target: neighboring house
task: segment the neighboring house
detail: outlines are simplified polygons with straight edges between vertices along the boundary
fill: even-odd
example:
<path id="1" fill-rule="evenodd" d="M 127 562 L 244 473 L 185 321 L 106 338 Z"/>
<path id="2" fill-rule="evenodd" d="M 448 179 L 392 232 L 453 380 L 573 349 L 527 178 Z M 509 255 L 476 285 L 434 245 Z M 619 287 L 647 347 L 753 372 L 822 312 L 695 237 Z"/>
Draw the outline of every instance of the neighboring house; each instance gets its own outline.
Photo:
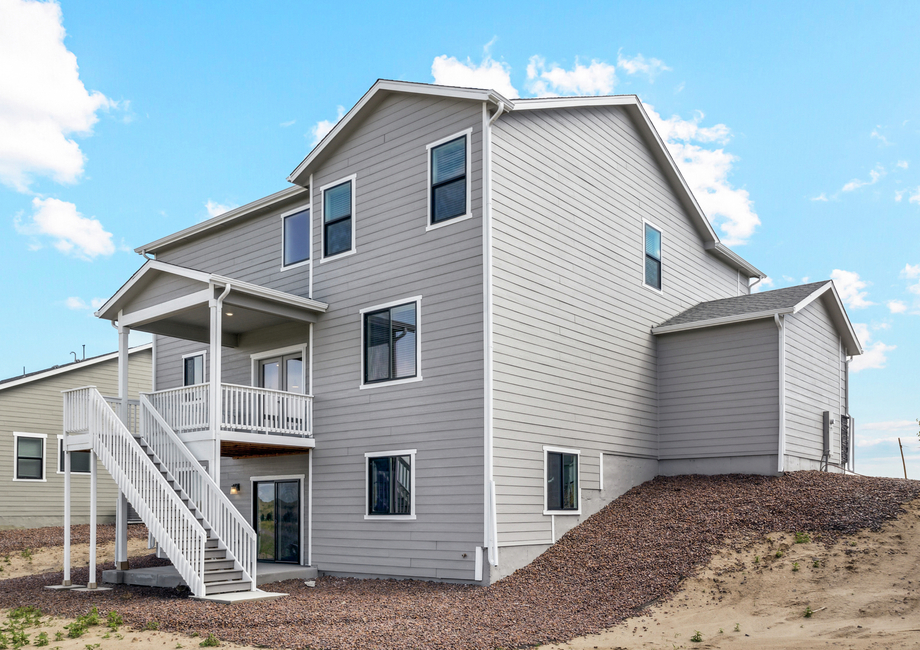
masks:
<path id="1" fill-rule="evenodd" d="M 64 509 L 61 497 L 63 482 L 63 458 L 61 454 L 63 431 L 61 391 L 77 386 L 94 385 L 105 396 L 117 395 L 117 373 L 118 355 L 117 351 L 0 381 L 0 480 L 6 482 L 0 502 L 0 528 L 60 526 L 63 520 Z M 83 524 L 89 523 L 89 452 L 78 452 L 72 456 L 73 496 L 72 523 Z M 152 344 L 130 349 L 131 397 L 136 400 L 140 391 L 148 392 L 152 385 Z M 100 517 L 105 522 L 114 523 L 117 488 L 107 475 L 99 484 L 98 499 Z"/>
<path id="2" fill-rule="evenodd" d="M 257 560 L 308 564 L 331 574 L 491 582 L 529 562 L 574 525 L 626 490 L 661 473 L 741 471 L 763 473 L 847 465 L 851 429 L 846 394 L 846 357 L 862 353 L 832 282 L 750 295 L 750 285 L 765 275 L 720 243 L 636 96 L 507 100 L 493 91 L 379 81 L 290 175 L 294 186 L 137 249 L 150 259 L 96 314 L 118 324 L 123 350 L 130 328 L 155 334 L 156 392 L 141 401 L 146 464 L 104 402 L 86 390 L 69 395 L 74 449 L 95 449 L 197 596 L 250 588 Z M 220 548 L 220 561 L 234 576 L 226 581 L 202 562 L 215 560 L 208 547 Z M 81 413 L 105 416 L 92 427 Z"/>

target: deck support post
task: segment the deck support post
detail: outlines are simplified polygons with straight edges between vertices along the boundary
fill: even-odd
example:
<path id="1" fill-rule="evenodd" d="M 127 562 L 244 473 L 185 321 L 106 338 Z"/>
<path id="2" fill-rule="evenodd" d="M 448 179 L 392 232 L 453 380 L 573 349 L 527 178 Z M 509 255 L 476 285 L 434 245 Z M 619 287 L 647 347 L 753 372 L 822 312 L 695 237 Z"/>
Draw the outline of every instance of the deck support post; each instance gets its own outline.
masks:
<path id="1" fill-rule="evenodd" d="M 62 447 L 64 455 L 64 520 L 63 525 L 64 531 L 63 560 L 63 586 L 72 586 L 71 573 L 71 554 L 70 550 L 71 534 L 71 455 L 67 448 L 67 435 L 65 430 Z"/>
<path id="2" fill-rule="evenodd" d="M 213 480 L 220 486 L 220 437 L 221 415 L 221 372 L 222 316 L 223 300 L 231 289 L 231 285 L 227 285 L 218 297 L 213 297 L 213 292 L 217 289 L 211 284 L 212 297 L 209 301 L 210 315 L 210 381 L 209 420 L 213 443 L 212 459 L 209 465 L 209 471 Z"/>
<path id="3" fill-rule="evenodd" d="M 118 329 L 119 346 L 118 367 L 118 396 L 120 400 L 119 417 L 125 425 L 130 430 L 128 397 L 129 361 L 129 340 L 130 328 L 119 324 Z M 124 493 L 119 490 L 116 506 L 115 564 L 117 570 L 128 570 L 127 551 L 127 501 Z"/>
<path id="4" fill-rule="evenodd" d="M 90 451 L 90 462 L 91 481 L 90 492 L 90 536 L 89 559 L 89 575 L 87 589 L 97 589 L 96 574 L 97 508 L 97 457 L 95 451 Z"/>

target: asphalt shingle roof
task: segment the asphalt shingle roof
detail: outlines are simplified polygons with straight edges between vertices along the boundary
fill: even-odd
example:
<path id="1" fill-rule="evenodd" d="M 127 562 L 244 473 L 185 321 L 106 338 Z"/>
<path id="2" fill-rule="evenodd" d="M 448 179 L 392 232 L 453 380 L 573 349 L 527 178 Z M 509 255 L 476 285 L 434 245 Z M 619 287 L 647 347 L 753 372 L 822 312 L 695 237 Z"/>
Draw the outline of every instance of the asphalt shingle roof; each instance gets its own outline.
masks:
<path id="1" fill-rule="evenodd" d="M 830 281 L 817 282 L 769 291 L 700 303 L 662 323 L 658 327 L 689 324 L 697 322 L 761 312 L 777 311 L 792 307 Z"/>

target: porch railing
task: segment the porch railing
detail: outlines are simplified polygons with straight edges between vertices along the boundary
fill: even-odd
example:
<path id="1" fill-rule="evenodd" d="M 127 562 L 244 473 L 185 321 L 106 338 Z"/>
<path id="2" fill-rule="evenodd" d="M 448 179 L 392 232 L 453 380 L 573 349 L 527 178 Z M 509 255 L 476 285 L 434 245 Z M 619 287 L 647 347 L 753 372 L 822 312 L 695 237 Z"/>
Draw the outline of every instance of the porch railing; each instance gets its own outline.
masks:
<path id="1" fill-rule="evenodd" d="M 228 431 L 287 436 L 312 437 L 312 396 L 268 389 L 231 384 L 221 384 L 220 429 Z M 210 427 L 209 408 L 210 384 L 199 384 L 192 386 L 165 390 L 146 394 L 147 399 L 177 434 L 196 431 L 207 431 Z"/>
<path id="2" fill-rule="evenodd" d="M 128 399 L 128 415 L 125 424 L 129 431 L 135 435 L 139 433 L 140 425 L 140 404 L 139 400 L 133 399 Z M 121 399 L 117 397 L 103 396 L 103 398 L 116 413 L 121 417 Z"/>

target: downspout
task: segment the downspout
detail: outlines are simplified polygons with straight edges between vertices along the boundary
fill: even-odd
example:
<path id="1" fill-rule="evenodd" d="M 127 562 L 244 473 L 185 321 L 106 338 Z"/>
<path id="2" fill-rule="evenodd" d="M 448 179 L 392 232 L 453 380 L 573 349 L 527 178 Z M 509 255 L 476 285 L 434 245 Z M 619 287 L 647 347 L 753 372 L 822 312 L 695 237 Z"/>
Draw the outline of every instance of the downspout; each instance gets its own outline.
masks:
<path id="1" fill-rule="evenodd" d="M 145 249 L 142 249 L 140 253 L 141 256 L 145 257 L 145 259 L 153 261 L 156 258 L 147 253 Z"/>
<path id="2" fill-rule="evenodd" d="M 760 283 L 763 279 L 763 277 L 757 277 L 753 283 L 748 285 L 749 291 L 749 293 L 751 293 L 756 285 Z"/>
<path id="3" fill-rule="evenodd" d="M 784 319 L 783 315 L 778 314 L 774 314 L 775 323 L 778 329 L 778 367 L 779 393 L 778 406 L 779 410 L 778 425 L 778 452 L 777 473 L 784 473 L 785 437 L 785 339 Z"/>
<path id="4" fill-rule="evenodd" d="M 491 167 L 491 127 L 505 110 L 504 104 L 500 103 L 494 115 L 489 119 L 487 103 L 483 103 L 482 118 L 483 142 L 483 253 L 483 306 L 484 340 L 484 507 L 485 514 L 484 531 L 484 544 L 488 550 L 488 560 L 491 566 L 498 567 L 496 496 L 494 476 L 493 441 L 493 327 L 492 300 L 493 296 L 492 277 L 492 220 Z"/>

